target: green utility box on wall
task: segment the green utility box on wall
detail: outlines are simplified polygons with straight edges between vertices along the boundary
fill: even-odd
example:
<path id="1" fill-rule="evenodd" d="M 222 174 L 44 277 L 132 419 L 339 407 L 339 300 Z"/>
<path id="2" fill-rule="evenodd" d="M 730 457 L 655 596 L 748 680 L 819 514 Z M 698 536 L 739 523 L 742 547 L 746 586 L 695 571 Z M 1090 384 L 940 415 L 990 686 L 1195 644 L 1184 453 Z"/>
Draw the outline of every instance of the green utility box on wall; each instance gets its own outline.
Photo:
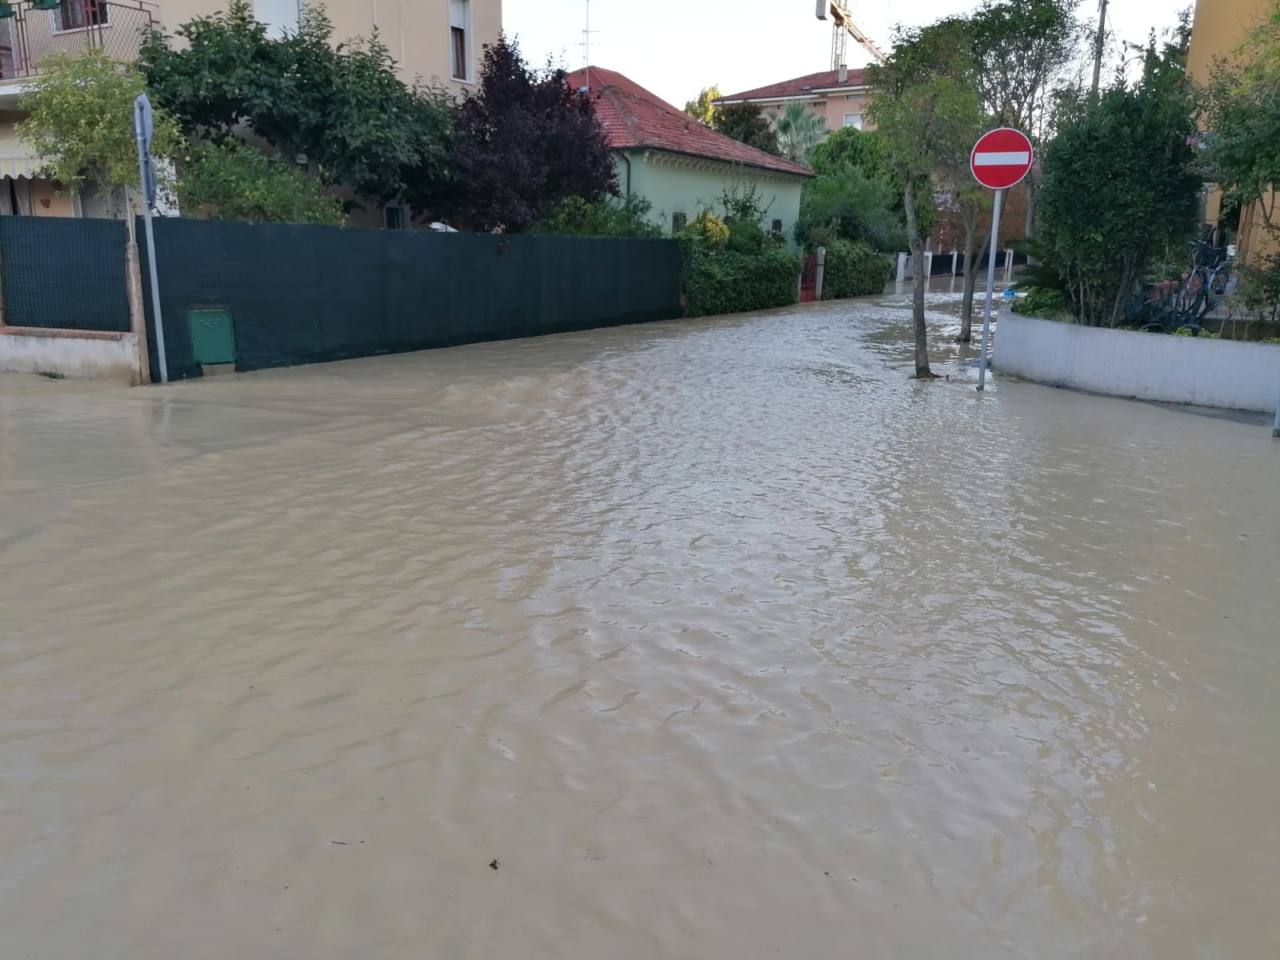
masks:
<path id="1" fill-rule="evenodd" d="M 236 349 L 234 329 L 231 311 L 225 308 L 201 308 L 188 311 L 188 323 L 193 354 L 196 363 L 207 366 L 234 364 L 236 359 Z"/>

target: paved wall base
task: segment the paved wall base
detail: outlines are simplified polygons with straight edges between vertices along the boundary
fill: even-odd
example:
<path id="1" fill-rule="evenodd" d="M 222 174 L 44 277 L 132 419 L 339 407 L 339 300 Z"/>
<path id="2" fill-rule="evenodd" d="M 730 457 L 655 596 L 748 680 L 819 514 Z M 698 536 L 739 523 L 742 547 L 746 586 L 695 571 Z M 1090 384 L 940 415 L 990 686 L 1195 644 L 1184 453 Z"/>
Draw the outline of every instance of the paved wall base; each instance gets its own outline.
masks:
<path id="1" fill-rule="evenodd" d="M 1204 339 L 1081 326 L 1068 323 L 1023 317 L 1006 309 L 999 318 L 993 362 L 997 369 L 1032 381 L 1121 397 L 1271 413 L 1276 410 L 1280 391 L 1280 345 Z"/>
<path id="2" fill-rule="evenodd" d="M 140 383 L 142 368 L 137 334 L 8 327 L 0 327 L 0 372 L 32 373 L 80 379 L 113 379 L 130 384 Z"/>

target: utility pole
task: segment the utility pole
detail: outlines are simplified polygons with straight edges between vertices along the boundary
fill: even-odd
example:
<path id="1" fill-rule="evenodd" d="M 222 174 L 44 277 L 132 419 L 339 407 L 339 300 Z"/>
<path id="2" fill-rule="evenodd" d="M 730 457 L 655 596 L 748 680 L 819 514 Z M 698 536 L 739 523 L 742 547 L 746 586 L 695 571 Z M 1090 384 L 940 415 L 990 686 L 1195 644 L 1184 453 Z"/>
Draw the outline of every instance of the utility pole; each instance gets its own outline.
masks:
<path id="1" fill-rule="evenodd" d="M 1105 41 L 1108 0 L 1099 0 L 1100 12 L 1099 23 L 1095 41 L 1095 57 L 1092 87 L 1092 92 L 1096 95 L 1099 89 Z"/>

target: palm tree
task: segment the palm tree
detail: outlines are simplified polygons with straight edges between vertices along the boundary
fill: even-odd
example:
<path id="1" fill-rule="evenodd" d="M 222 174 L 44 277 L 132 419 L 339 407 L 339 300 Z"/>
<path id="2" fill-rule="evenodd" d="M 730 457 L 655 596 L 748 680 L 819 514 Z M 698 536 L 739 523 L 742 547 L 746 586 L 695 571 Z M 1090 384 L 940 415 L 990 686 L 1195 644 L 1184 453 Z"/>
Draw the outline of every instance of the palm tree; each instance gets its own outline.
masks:
<path id="1" fill-rule="evenodd" d="M 813 113 L 800 103 L 792 102 L 777 119 L 775 124 L 782 150 L 787 157 L 798 162 L 805 162 L 811 149 L 821 141 L 825 132 L 825 118 Z"/>

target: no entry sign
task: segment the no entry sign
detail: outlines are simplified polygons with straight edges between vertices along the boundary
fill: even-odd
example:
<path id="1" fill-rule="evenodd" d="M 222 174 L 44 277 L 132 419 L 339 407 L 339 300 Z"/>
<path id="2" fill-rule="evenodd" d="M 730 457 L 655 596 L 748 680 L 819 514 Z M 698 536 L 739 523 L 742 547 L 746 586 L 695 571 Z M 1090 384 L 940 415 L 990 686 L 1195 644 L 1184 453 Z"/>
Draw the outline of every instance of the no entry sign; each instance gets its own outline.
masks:
<path id="1" fill-rule="evenodd" d="M 1020 131 L 1010 128 L 1000 128 L 987 133 L 978 142 L 971 153 L 971 168 L 976 181 L 991 190 L 1005 190 L 1021 182 L 1031 169 L 1033 162 L 1033 148 L 1029 139 Z"/>

